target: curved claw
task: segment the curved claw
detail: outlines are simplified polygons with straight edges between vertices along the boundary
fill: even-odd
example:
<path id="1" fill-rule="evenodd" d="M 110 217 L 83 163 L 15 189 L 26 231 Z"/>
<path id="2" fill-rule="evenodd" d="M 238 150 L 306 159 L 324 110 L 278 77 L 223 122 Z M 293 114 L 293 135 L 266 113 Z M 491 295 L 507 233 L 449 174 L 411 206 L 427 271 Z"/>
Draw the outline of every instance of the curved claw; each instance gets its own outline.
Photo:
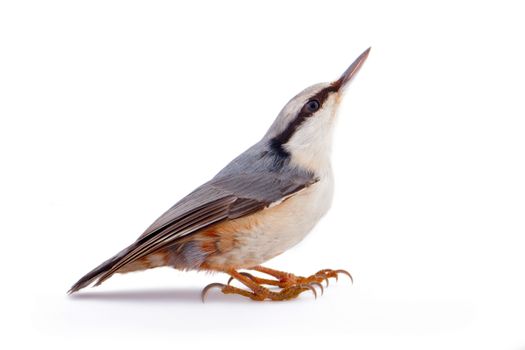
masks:
<path id="1" fill-rule="evenodd" d="M 335 278 L 337 282 L 338 280 L 338 275 L 339 273 L 347 275 L 351 280 L 352 284 L 354 283 L 353 277 L 351 275 L 348 271 L 341 269 L 337 270 L 325 269 L 317 272 L 316 275 L 321 277 L 326 281 L 326 285 L 328 288 L 329 284 L 329 278 Z"/>
<path id="2" fill-rule="evenodd" d="M 352 285 L 354 282 L 352 275 L 348 272 L 348 271 L 340 269 L 339 270 L 335 270 L 336 276 L 339 272 L 340 273 L 347 275 L 351 280 Z"/>
<path id="3" fill-rule="evenodd" d="M 330 286 L 329 285 L 329 283 L 328 278 L 326 274 L 320 271 L 311 276 L 312 277 L 320 278 L 322 281 L 326 281 L 326 287 Z"/>
<path id="4" fill-rule="evenodd" d="M 227 285 L 220 283 L 212 283 L 208 285 L 202 290 L 201 295 L 202 302 L 204 303 L 205 301 L 206 296 L 209 290 L 213 288 L 218 288 L 222 289 L 227 286 Z"/>
<path id="5" fill-rule="evenodd" d="M 307 288 L 311 290 L 314 295 L 315 299 L 317 299 L 317 293 L 314 287 L 308 284 L 304 284 L 306 285 L 302 285 L 299 287 L 306 288 Z"/>
<path id="6" fill-rule="evenodd" d="M 329 287 L 329 280 L 328 276 L 324 273 L 317 273 L 316 275 L 322 276 L 321 277 L 326 283 L 326 287 Z"/>
<path id="7" fill-rule="evenodd" d="M 315 285 L 319 287 L 321 291 L 321 297 L 324 293 L 324 289 L 322 285 L 320 283 L 316 282 L 311 282 L 310 285 Z"/>
<path id="8" fill-rule="evenodd" d="M 324 269 L 319 271 L 318 270 L 317 274 L 321 274 L 325 276 L 327 279 L 328 281 L 328 278 L 332 277 L 336 279 L 337 282 L 338 278 L 338 277 L 336 273 L 334 273 L 334 270 L 328 269 Z"/>

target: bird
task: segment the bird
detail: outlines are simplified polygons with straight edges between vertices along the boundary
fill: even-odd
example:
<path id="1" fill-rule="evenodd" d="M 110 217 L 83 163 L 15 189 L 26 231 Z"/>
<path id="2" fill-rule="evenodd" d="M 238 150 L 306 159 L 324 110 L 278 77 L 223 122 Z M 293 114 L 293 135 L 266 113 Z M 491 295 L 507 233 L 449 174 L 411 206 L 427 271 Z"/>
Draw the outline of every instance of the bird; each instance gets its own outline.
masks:
<path id="1" fill-rule="evenodd" d="M 257 301 L 281 301 L 294 299 L 304 292 L 311 291 L 317 297 L 315 285 L 323 291 L 321 283 L 342 274 L 352 277 L 348 271 L 341 269 L 323 269 L 307 277 L 261 266 L 267 261 L 283 253 L 301 241 L 327 212 L 331 206 L 334 190 L 334 180 L 330 157 L 333 132 L 339 106 L 346 88 L 367 59 L 371 48 L 367 48 L 335 81 L 312 85 L 293 97 L 282 109 L 273 123 L 261 139 L 234 159 L 212 178 L 179 201 L 157 219 L 130 245 L 85 275 L 69 289 L 68 294 L 74 293 L 91 284 L 98 286 L 116 273 L 124 273 L 166 266 L 185 271 L 193 270 L 225 273 L 231 277 L 227 283 L 211 283 L 202 290 L 202 301 L 210 290 L 215 288 L 226 294 L 235 294 Z M 231 280 L 239 281 L 245 288 L 233 286 Z M 257 276 L 245 270 L 260 272 Z M 257 277 L 263 274 L 268 278 Z"/>

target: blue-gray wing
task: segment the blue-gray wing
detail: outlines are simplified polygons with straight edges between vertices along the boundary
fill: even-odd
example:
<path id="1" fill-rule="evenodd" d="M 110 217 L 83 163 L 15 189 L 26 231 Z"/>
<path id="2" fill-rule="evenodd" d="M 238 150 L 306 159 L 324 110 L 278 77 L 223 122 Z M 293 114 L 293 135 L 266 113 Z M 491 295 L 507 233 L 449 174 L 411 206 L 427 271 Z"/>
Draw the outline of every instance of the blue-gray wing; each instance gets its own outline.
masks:
<path id="1" fill-rule="evenodd" d="M 207 227 L 225 220 L 237 218 L 252 214 L 294 194 L 317 181 L 312 174 L 303 171 L 275 172 L 266 172 L 234 173 L 221 175 L 221 173 L 213 179 L 201 186 L 177 203 L 161 216 L 138 238 L 136 242 L 86 275 L 71 288 L 71 293 L 97 280 L 96 286 L 101 283 L 125 265 L 159 250 L 170 246 L 180 239 Z"/>
<path id="2" fill-rule="evenodd" d="M 177 238 L 189 233 L 196 224 L 208 226 L 224 219 L 233 219 L 254 213 L 299 191 L 317 181 L 311 173 L 298 172 L 293 175 L 267 172 L 265 173 L 237 173 L 215 178 L 198 188 L 176 204 L 161 216 L 139 237 L 138 241 L 147 241 L 154 237 L 158 237 L 160 232 L 174 232 Z M 174 234 L 168 234 L 171 239 Z M 184 228 L 184 232 L 179 231 Z"/>

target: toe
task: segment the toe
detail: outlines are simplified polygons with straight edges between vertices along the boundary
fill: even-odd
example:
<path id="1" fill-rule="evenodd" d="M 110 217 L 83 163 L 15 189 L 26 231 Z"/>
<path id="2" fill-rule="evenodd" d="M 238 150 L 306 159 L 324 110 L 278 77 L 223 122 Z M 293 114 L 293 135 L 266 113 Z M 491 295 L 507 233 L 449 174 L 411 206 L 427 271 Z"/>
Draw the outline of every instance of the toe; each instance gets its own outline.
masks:
<path id="1" fill-rule="evenodd" d="M 350 279 L 352 283 L 352 285 L 354 281 L 352 276 L 349 272 L 345 270 L 340 269 L 338 270 L 333 271 L 337 274 L 339 274 L 339 273 L 347 275 Z"/>
<path id="2" fill-rule="evenodd" d="M 324 293 L 324 289 L 321 283 L 315 282 L 311 282 L 310 285 L 314 286 L 314 285 L 319 287 L 321 291 L 321 297 Z"/>
<path id="3" fill-rule="evenodd" d="M 317 299 L 317 293 L 314 287 L 310 284 L 306 284 L 304 285 L 300 285 L 300 288 L 306 288 L 310 290 L 311 290 L 314 295 L 315 299 Z M 304 291 L 306 291 L 305 289 Z"/>
<path id="4" fill-rule="evenodd" d="M 205 301 L 205 299 L 207 294 L 211 289 L 216 288 L 223 290 L 227 285 L 220 283 L 211 283 L 204 288 L 201 293 L 201 297 L 203 304 Z"/>

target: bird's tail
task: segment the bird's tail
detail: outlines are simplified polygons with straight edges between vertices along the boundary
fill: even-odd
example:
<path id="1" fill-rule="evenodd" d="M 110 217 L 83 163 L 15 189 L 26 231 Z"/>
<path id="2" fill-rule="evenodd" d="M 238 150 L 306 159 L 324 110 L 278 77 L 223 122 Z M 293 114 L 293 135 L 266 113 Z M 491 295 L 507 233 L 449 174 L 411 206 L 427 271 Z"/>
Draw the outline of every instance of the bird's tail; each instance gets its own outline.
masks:
<path id="1" fill-rule="evenodd" d="M 68 294 L 72 294 L 89 285 L 93 282 L 99 279 L 103 274 L 107 272 L 122 260 L 131 249 L 133 249 L 134 245 L 131 245 L 123 250 L 113 257 L 107 260 L 91 271 L 84 276 L 78 281 L 69 289 Z M 110 277 L 111 275 L 105 276 L 104 280 Z M 96 282 L 102 282 L 101 280 Z"/>

